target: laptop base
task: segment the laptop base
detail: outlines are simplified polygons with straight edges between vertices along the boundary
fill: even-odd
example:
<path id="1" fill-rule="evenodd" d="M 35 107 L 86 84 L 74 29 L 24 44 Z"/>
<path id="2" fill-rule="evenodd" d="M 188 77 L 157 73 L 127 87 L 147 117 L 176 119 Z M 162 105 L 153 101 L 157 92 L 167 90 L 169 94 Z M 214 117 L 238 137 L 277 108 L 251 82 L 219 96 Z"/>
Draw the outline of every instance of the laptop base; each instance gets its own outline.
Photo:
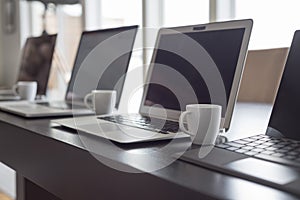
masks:
<path id="1" fill-rule="evenodd" d="M 300 195 L 299 187 L 300 181 L 300 163 L 295 162 L 282 158 L 278 158 L 270 159 L 271 156 L 264 157 L 264 154 L 256 154 L 251 156 L 246 154 L 238 153 L 239 149 L 235 150 L 236 152 L 222 148 L 212 147 L 203 147 L 195 149 L 186 152 L 180 159 L 197 165 L 203 167 L 221 172 L 227 174 L 245 179 L 252 181 L 282 190 L 298 195 Z M 218 146 L 224 146 L 225 148 L 226 143 Z M 232 146 L 227 148 L 233 148 Z"/>

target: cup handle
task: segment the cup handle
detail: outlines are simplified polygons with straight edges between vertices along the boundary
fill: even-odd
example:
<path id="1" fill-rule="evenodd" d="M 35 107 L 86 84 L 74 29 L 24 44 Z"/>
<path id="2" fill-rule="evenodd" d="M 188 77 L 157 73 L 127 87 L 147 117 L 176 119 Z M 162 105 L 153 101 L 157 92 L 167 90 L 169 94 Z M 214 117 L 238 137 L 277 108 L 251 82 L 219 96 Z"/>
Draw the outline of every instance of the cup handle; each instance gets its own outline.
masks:
<path id="1" fill-rule="evenodd" d="M 87 107 L 92 110 L 94 110 L 94 107 L 88 102 L 89 100 L 89 98 L 90 100 L 93 95 L 92 93 L 88 94 L 87 94 L 84 99 L 84 103 L 86 106 Z"/>
<path id="2" fill-rule="evenodd" d="M 184 121 L 187 115 L 192 113 L 190 111 L 187 111 L 183 112 L 180 116 L 179 120 L 179 124 L 180 130 L 181 130 L 187 134 L 191 136 L 196 135 L 192 133 L 186 129 L 184 125 Z"/>
<path id="3" fill-rule="evenodd" d="M 15 95 L 19 95 L 18 92 L 18 85 L 14 85 L 12 88 L 12 90 Z"/>

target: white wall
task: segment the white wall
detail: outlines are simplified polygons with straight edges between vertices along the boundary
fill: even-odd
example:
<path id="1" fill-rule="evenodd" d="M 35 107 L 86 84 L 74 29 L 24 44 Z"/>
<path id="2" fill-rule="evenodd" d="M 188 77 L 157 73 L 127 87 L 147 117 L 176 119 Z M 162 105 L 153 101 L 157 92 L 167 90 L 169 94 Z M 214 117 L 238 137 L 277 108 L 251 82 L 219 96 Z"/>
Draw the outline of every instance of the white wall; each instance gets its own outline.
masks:
<path id="1" fill-rule="evenodd" d="M 0 11 L 1 9 L 0 16 L 0 86 L 6 85 L 7 87 L 15 83 L 19 60 L 20 39 L 19 28 L 17 28 L 15 33 L 11 35 L 5 34 L 2 27 L 3 19 L 3 14 L 2 10 L 4 1 L 0 0 Z M 6 166 L 0 162 L 0 190 L 7 194 L 13 198 L 17 197 L 16 196 L 16 176 L 14 171 Z M 19 24 L 19 16 L 16 16 L 17 24 Z M 15 0 L 17 3 L 17 10 L 18 6 L 19 0 Z"/>
<path id="2" fill-rule="evenodd" d="M 19 63 L 20 53 L 20 28 L 19 11 L 19 0 L 14 0 L 16 3 L 16 28 L 14 32 L 15 33 L 10 34 L 4 33 L 3 29 L 0 31 L 2 35 L 1 36 L 2 44 L 0 49 L 2 49 L 2 54 L 1 52 L 2 58 L 2 67 L 0 72 L 1 76 L 1 80 L 0 82 L 3 86 L 3 84 L 6 86 L 11 86 L 15 83 L 17 75 Z M 4 1 L 1 1 L 2 5 Z M 1 20 L 2 24 L 3 20 Z"/>

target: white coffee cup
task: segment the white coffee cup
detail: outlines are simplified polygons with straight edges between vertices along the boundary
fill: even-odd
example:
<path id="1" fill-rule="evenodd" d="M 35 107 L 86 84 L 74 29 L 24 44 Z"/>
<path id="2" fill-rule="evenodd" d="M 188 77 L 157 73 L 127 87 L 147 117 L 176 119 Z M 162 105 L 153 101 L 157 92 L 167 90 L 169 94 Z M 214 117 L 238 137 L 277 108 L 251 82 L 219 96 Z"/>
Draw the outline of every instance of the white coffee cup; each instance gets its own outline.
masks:
<path id="1" fill-rule="evenodd" d="M 37 90 L 37 82 L 35 81 L 19 81 L 12 88 L 14 93 L 19 96 L 23 100 L 34 101 L 36 96 Z"/>
<path id="2" fill-rule="evenodd" d="M 221 115 L 222 108 L 220 105 L 208 104 L 192 104 L 186 106 L 186 111 L 181 114 L 179 122 L 180 128 L 182 131 L 191 136 L 191 138 L 194 144 L 203 145 L 214 145 L 220 129 Z M 186 122 L 188 130 L 184 125 L 185 121 Z"/>
<path id="3" fill-rule="evenodd" d="M 117 92 L 114 90 L 93 90 L 93 91 L 85 96 L 84 101 L 85 104 L 88 108 L 94 110 L 97 116 L 98 115 L 111 114 L 114 110 L 116 103 L 116 98 Z"/>

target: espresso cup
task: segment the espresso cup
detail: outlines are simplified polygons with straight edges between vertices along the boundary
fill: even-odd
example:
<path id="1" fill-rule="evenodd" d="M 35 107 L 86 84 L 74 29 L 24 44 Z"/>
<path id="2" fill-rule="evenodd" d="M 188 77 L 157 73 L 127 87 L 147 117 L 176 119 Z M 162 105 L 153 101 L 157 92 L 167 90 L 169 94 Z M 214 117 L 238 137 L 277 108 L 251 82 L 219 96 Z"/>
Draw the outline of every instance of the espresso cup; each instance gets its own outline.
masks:
<path id="1" fill-rule="evenodd" d="M 34 101 L 36 96 L 37 90 L 37 82 L 35 81 L 19 81 L 12 88 L 14 93 L 19 96 L 23 100 Z"/>
<path id="2" fill-rule="evenodd" d="M 116 98 L 117 92 L 114 90 L 93 90 L 93 91 L 85 96 L 84 101 L 85 105 L 90 109 L 94 111 L 95 111 L 96 115 L 100 115 L 111 114 L 113 111 L 115 107 L 116 102 Z"/>
<path id="3" fill-rule="evenodd" d="M 222 108 L 220 105 L 208 104 L 192 104 L 186 106 L 186 111 L 181 114 L 179 121 L 180 129 L 185 133 L 191 136 L 191 138 L 194 144 L 203 145 L 214 145 L 219 132 L 221 120 L 221 114 Z M 186 121 L 187 128 L 184 126 Z"/>

